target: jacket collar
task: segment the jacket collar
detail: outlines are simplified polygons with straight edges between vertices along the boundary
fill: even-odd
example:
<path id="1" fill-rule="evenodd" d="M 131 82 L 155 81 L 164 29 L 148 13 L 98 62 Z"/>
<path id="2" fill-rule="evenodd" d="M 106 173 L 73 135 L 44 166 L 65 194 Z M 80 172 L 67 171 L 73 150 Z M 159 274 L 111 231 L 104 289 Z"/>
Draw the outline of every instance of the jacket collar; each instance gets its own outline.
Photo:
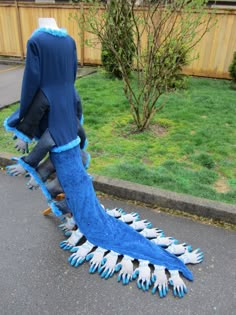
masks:
<path id="1" fill-rule="evenodd" d="M 54 36 L 62 37 L 66 37 L 68 34 L 66 29 L 62 28 L 58 29 L 54 29 L 42 27 L 41 27 L 37 29 L 32 33 L 31 37 L 40 32 L 44 32 L 50 34 Z"/>

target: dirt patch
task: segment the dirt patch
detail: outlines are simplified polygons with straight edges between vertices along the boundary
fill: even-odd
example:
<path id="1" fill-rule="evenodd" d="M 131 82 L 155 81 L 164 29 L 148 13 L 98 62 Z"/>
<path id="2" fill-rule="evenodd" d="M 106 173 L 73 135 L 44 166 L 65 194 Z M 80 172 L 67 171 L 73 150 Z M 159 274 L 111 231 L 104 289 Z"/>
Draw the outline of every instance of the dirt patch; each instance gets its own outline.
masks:
<path id="1" fill-rule="evenodd" d="M 156 136 L 158 137 L 163 136 L 167 133 L 168 129 L 167 128 L 162 126 L 158 124 L 152 124 L 147 128 L 147 132 L 148 131 L 152 133 Z M 137 134 L 141 133 L 141 131 L 138 131 L 134 123 L 130 123 L 127 129 L 122 131 L 121 134 L 124 138 L 126 138 L 130 135 Z"/>
<path id="2" fill-rule="evenodd" d="M 148 165 L 152 165 L 153 164 L 151 160 L 149 159 L 144 157 L 142 160 L 143 163 Z"/>
<path id="3" fill-rule="evenodd" d="M 220 178 L 219 181 L 218 179 L 214 185 L 214 189 L 219 193 L 226 193 L 230 191 L 231 190 L 230 187 L 227 182 L 224 178 Z"/>
<path id="4" fill-rule="evenodd" d="M 164 136 L 167 132 L 167 128 L 164 127 L 160 125 L 156 124 L 154 125 L 150 125 L 149 130 L 150 130 L 155 134 L 153 135 L 159 136 L 157 137 Z"/>

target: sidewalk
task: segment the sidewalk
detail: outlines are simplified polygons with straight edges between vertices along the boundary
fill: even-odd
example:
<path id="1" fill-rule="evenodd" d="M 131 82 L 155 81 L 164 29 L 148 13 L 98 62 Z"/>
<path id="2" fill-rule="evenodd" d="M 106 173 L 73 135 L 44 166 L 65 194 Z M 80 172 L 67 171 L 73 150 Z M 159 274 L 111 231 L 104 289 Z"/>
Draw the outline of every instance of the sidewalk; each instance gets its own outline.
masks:
<path id="1" fill-rule="evenodd" d="M 222 221 L 227 222 L 232 224 L 236 224 L 236 205 L 232 205 L 200 198 L 193 197 L 188 195 L 180 194 L 133 183 L 125 181 L 108 178 L 101 176 L 94 176 L 94 185 L 96 190 L 121 198 L 126 199 L 133 200 L 155 206 L 183 211 L 195 215 Z M 19 101 L 21 84 L 23 75 L 24 65 L 8 64 L 2 64 L 0 59 L 0 108 Z M 92 67 L 78 67 L 78 78 L 96 72 L 96 68 Z M 3 166 L 8 165 L 11 163 L 9 154 L 0 153 L 0 165 Z"/>
<path id="2" fill-rule="evenodd" d="M 15 60 L 14 61 L 6 59 L 2 60 L 0 58 L 0 109 L 10 105 L 19 101 L 20 97 L 22 80 L 24 71 L 24 62 L 22 62 Z M 95 67 L 78 67 L 78 71 L 77 76 L 79 78 L 83 76 L 91 74 L 97 71 Z"/>
<path id="3" fill-rule="evenodd" d="M 22 79 L 23 77 L 24 67 L 25 66 L 17 64 L 19 65 L 14 64 L 10 65 L 0 64 L 0 109 L 19 101 L 20 97 Z"/>

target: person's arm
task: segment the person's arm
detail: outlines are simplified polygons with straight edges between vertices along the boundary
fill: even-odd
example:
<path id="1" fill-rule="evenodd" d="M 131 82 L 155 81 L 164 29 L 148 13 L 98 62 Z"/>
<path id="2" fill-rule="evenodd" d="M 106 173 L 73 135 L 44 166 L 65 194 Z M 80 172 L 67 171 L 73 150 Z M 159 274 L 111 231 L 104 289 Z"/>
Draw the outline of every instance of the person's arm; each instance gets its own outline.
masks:
<path id="1" fill-rule="evenodd" d="M 22 85 L 21 91 L 20 106 L 20 118 L 22 119 L 27 111 L 40 87 L 40 77 L 41 79 L 40 70 L 40 65 L 39 50 L 36 41 L 34 40 L 34 36 L 28 40 L 27 45 L 27 51 L 25 67 Z"/>
<path id="2" fill-rule="evenodd" d="M 28 111 L 33 100 L 40 87 L 40 70 L 39 53 L 36 42 L 33 38 L 30 38 L 27 43 L 27 51 L 25 67 L 22 85 L 21 90 L 20 105 L 19 109 L 4 121 L 4 126 L 6 130 L 14 133 L 15 137 L 25 142 L 30 143 L 32 139 L 22 132 L 15 127 L 21 122 Z M 21 131 L 25 131 L 24 129 L 23 127 Z"/>
<path id="3" fill-rule="evenodd" d="M 76 81 L 78 66 L 77 50 L 75 41 L 73 39 L 74 43 L 74 52 L 73 50 L 74 57 L 73 55 L 74 63 L 74 82 Z"/>

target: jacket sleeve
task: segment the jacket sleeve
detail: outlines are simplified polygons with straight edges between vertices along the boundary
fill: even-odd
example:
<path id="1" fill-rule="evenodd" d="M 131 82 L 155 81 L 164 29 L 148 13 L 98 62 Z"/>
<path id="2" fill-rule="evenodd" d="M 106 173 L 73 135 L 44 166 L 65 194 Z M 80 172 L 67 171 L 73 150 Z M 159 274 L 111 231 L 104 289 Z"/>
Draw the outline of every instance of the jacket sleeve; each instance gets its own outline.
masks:
<path id="1" fill-rule="evenodd" d="M 47 113 L 49 109 L 49 104 L 47 99 L 43 92 L 40 89 L 36 94 L 24 115 L 20 122 L 16 125 L 16 129 L 31 139 L 35 137 L 41 121 L 42 119 Z"/>
<path id="2" fill-rule="evenodd" d="M 77 75 L 78 63 L 77 54 L 77 50 L 75 40 L 74 42 L 74 82 L 76 79 Z"/>
<path id="3" fill-rule="evenodd" d="M 26 63 L 25 68 L 22 85 L 20 104 L 20 118 L 23 118 L 33 100 L 34 97 L 40 86 L 40 74 L 39 53 L 38 48 L 36 43 L 32 38 L 28 40 L 27 44 L 27 48 Z"/>

